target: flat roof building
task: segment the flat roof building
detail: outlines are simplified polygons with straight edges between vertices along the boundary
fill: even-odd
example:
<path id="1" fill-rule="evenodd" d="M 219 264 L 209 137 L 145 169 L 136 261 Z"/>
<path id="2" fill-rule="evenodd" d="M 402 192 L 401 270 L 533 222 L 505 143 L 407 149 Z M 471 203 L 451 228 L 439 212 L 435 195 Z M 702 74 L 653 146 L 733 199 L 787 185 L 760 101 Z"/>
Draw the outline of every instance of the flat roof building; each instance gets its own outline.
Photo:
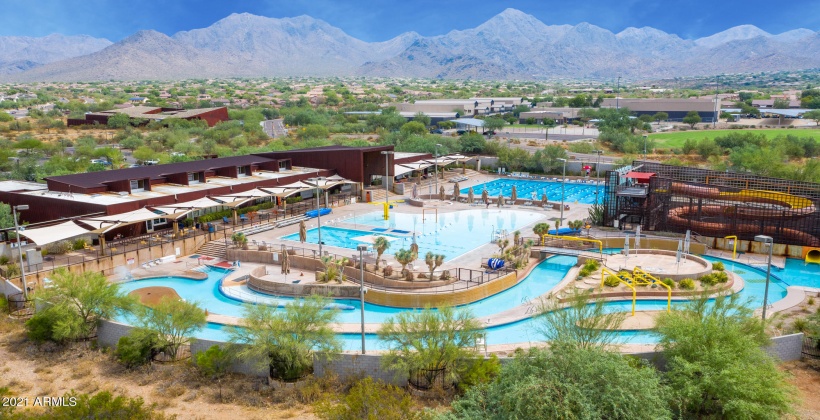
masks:
<path id="1" fill-rule="evenodd" d="M 67 119 L 67 125 L 71 126 L 97 124 L 104 125 L 108 123 L 108 119 L 117 114 L 126 114 L 132 119 L 136 120 L 151 121 L 161 121 L 168 118 L 176 118 L 188 120 L 192 120 L 196 119 L 204 121 L 211 127 L 222 121 L 227 121 L 230 119 L 226 107 L 205 108 L 193 109 L 169 108 L 145 106 L 134 106 L 132 107 L 87 113 L 83 119 Z"/>

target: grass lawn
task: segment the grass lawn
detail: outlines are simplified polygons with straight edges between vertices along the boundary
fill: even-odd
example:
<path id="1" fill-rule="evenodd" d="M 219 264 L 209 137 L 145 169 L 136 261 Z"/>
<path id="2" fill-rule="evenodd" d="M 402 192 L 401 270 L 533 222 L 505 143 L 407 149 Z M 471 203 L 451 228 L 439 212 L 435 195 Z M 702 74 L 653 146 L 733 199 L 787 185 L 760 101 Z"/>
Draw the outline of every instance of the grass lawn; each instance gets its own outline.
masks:
<path id="1" fill-rule="evenodd" d="M 656 147 L 665 148 L 679 148 L 683 146 L 684 142 L 688 139 L 700 140 L 706 138 L 713 139 L 719 136 L 724 136 L 733 132 L 752 132 L 756 134 L 764 134 L 770 138 L 780 135 L 792 134 L 801 137 L 810 136 L 820 141 L 820 130 L 814 129 L 749 129 L 747 130 L 697 130 L 681 132 L 653 133 L 648 136 L 656 141 Z"/>

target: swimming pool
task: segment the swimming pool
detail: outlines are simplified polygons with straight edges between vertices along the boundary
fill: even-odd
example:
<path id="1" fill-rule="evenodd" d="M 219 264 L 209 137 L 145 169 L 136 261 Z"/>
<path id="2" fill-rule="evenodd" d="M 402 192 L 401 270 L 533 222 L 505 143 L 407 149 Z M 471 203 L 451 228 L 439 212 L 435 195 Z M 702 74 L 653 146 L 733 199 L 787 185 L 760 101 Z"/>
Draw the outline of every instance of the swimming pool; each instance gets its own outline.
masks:
<path id="1" fill-rule="evenodd" d="M 474 195 L 479 198 L 485 188 L 491 198 L 497 197 L 500 193 L 506 197 L 511 197 L 512 187 L 516 186 L 517 198 L 522 199 L 533 199 L 533 194 L 536 194 L 534 200 L 540 200 L 543 193 L 547 194 L 547 199 L 554 202 L 561 201 L 561 182 L 525 180 L 508 178 L 503 178 L 473 186 Z M 593 204 L 595 200 L 596 184 L 568 182 L 564 186 L 565 191 L 564 196 L 565 203 Z M 470 187 L 460 189 L 461 195 L 466 195 Z M 602 184 L 598 189 L 602 196 L 604 188 Z"/>
<path id="2" fill-rule="evenodd" d="M 372 236 L 381 235 L 387 237 L 392 246 L 386 253 L 391 255 L 400 249 L 408 249 L 413 241 L 413 233 L 419 248 L 419 255 L 424 256 L 428 252 L 445 255 L 445 261 L 451 260 L 491 241 L 494 233 L 506 231 L 507 235 L 512 235 L 514 231 L 521 230 L 524 235 L 531 235 L 531 231 L 525 233 L 524 228 L 541 220 L 546 216 L 542 213 L 507 209 L 474 209 L 435 214 L 429 212 L 425 215 L 391 212 L 389 220 L 384 220 L 382 212 L 372 212 L 356 216 L 340 221 L 349 227 L 322 226 L 322 240 L 325 245 L 355 250 L 357 245 L 362 244 L 372 245 Z M 318 243 L 318 229 L 314 228 L 307 231 L 307 243 Z M 299 241 L 298 233 L 281 237 L 282 240 Z"/>
<path id="3" fill-rule="evenodd" d="M 483 321 L 489 316 L 510 309 L 544 294 L 553 289 L 575 263 L 575 257 L 556 256 L 543 261 L 524 279 L 512 288 L 477 302 L 467 305 L 478 320 Z M 224 296 L 219 289 L 219 281 L 229 272 L 221 269 L 211 268 L 206 271 L 208 278 L 204 280 L 194 280 L 177 277 L 168 277 L 133 281 L 121 284 L 122 291 L 128 292 L 143 287 L 160 286 L 173 287 L 184 300 L 198 302 L 211 313 L 235 316 L 242 316 L 242 302 Z M 786 263 L 785 270 L 774 270 L 769 290 L 769 302 L 780 300 L 786 295 L 786 287 L 791 285 L 813 287 L 820 287 L 820 265 L 806 265 L 802 261 L 789 259 Z M 487 344 L 521 343 L 543 341 L 537 331 L 537 320 L 527 319 L 487 328 Z M 746 284 L 740 294 L 741 300 L 749 300 L 751 306 L 756 308 L 762 306 L 765 284 L 765 270 L 732 261 L 709 257 L 703 257 L 711 261 L 723 261 L 727 269 L 741 276 Z M 408 309 L 381 306 L 365 303 L 365 318 L 367 323 L 377 323 Z M 358 323 L 360 319 L 359 300 L 336 300 L 348 309 L 339 312 L 339 323 Z M 658 338 L 650 331 L 626 331 L 619 334 L 622 341 L 632 343 L 656 343 Z M 202 339 L 228 340 L 227 329 L 219 324 L 209 324 L 196 335 Z M 345 350 L 357 350 L 360 346 L 361 335 L 356 334 L 337 334 Z M 666 300 L 639 300 L 636 305 L 636 310 L 665 310 Z M 631 300 L 606 303 L 607 309 L 614 311 L 628 311 L 631 307 Z M 383 345 L 375 334 L 366 334 L 366 342 L 369 349 L 384 349 Z M 294 298 L 263 295 L 246 289 L 245 292 L 269 299 L 275 299 L 278 304 L 290 302 Z M 685 303 L 673 301 L 673 308 Z"/>

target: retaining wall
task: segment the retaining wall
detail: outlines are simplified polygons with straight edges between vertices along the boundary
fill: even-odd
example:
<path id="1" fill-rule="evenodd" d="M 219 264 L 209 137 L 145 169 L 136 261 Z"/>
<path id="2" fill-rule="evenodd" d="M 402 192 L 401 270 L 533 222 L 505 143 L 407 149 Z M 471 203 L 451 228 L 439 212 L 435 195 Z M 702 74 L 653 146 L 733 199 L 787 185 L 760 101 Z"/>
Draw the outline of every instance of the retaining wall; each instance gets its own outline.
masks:
<path id="1" fill-rule="evenodd" d="M 468 289 L 453 292 L 436 294 L 430 293 L 425 294 L 405 292 L 396 293 L 370 289 L 364 298 L 367 302 L 380 305 L 407 308 L 421 308 L 427 306 L 439 306 L 444 304 L 459 305 L 470 303 L 483 299 L 505 290 L 517 283 L 518 279 L 516 271 L 499 278 Z"/>

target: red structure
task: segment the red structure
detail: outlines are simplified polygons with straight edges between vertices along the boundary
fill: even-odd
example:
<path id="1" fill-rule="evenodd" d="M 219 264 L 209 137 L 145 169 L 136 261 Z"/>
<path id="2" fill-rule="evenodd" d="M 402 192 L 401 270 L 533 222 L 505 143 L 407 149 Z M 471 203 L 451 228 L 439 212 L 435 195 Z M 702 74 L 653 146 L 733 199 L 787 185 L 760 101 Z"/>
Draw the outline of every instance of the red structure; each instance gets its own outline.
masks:
<path id="1" fill-rule="evenodd" d="M 134 120 L 139 120 L 147 122 L 154 121 L 160 121 L 167 118 L 175 118 L 189 120 L 194 120 L 196 119 L 204 121 L 211 127 L 220 122 L 229 120 L 229 116 L 226 107 L 191 109 L 169 108 L 142 106 L 110 110 L 85 114 L 85 119 L 67 119 L 67 126 L 87 125 L 94 124 L 106 125 L 111 117 L 117 114 L 125 114 Z"/>

